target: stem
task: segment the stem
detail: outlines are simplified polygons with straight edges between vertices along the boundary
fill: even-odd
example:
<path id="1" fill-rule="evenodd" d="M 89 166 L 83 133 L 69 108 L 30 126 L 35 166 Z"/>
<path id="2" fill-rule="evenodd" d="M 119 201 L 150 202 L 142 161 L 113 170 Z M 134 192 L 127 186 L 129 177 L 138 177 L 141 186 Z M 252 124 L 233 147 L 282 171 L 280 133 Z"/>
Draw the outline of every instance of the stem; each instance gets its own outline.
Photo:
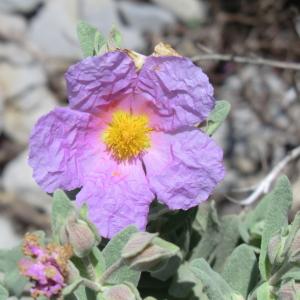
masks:
<path id="1" fill-rule="evenodd" d="M 276 286 L 280 280 L 282 276 L 283 275 L 293 266 L 289 263 L 284 263 L 278 270 L 278 271 L 273 274 L 269 280 L 269 284 L 272 286 Z"/>
<path id="2" fill-rule="evenodd" d="M 100 292 L 103 291 L 101 286 L 98 284 L 92 281 L 85 278 L 83 278 L 82 282 L 84 285 L 85 286 L 96 292 Z"/>
<path id="3" fill-rule="evenodd" d="M 94 270 L 94 268 L 89 257 L 90 256 L 87 256 L 82 258 L 84 264 L 85 264 L 87 272 L 88 278 L 93 281 L 95 281 L 96 277 Z"/>
<path id="4" fill-rule="evenodd" d="M 121 258 L 118 260 L 107 269 L 103 274 L 99 281 L 99 282 L 102 286 L 112 274 L 121 268 L 124 264 L 124 262 L 122 258 Z"/>

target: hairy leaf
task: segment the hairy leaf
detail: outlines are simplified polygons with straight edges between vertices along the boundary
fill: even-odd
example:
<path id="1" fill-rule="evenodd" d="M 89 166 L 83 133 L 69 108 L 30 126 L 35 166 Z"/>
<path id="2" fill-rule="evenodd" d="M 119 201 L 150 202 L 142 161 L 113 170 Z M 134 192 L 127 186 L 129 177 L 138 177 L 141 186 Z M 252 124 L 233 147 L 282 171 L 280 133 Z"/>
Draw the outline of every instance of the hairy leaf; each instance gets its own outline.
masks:
<path id="1" fill-rule="evenodd" d="M 208 117 L 207 122 L 207 126 L 205 130 L 205 131 L 209 136 L 213 135 L 216 131 L 222 124 L 228 115 L 230 111 L 231 106 L 230 103 L 224 100 L 219 100 L 221 101 L 217 101 L 215 107 Z"/>
<path id="2" fill-rule="evenodd" d="M 52 207 L 51 220 L 52 232 L 54 241 L 58 243 L 59 241 L 60 232 L 63 227 L 65 224 L 68 217 L 71 213 L 75 211 L 75 209 L 72 203 L 67 196 L 62 190 L 58 190 L 54 193 L 53 198 Z"/>
<path id="3" fill-rule="evenodd" d="M 287 226 L 288 222 L 288 212 L 291 206 L 292 202 L 292 196 L 291 187 L 289 182 L 286 176 L 283 176 L 278 179 L 275 187 L 273 191 L 269 194 L 267 196 L 270 200 L 266 214 L 265 224 L 262 236 L 261 249 L 259 260 L 259 267 L 261 274 L 262 278 L 266 280 L 269 275 L 269 263 L 267 258 L 267 254 L 268 244 L 273 235 L 283 227 Z"/>
<path id="4" fill-rule="evenodd" d="M 25 284 L 28 282 L 26 278 L 21 275 L 19 270 L 18 263 L 23 256 L 23 254 L 20 247 L 16 247 L 10 250 L 0 250 L 0 272 L 4 272 L 4 286 L 14 295 L 19 296 L 23 291 Z"/>
<path id="5" fill-rule="evenodd" d="M 222 274 L 224 278 L 232 288 L 238 292 L 246 298 L 246 297 L 256 283 L 258 279 L 258 269 L 256 257 L 253 248 L 247 245 L 243 244 L 236 248 L 233 252 L 228 258 L 224 267 Z"/>
<path id="6" fill-rule="evenodd" d="M 7 300 L 9 296 L 9 294 L 5 287 L 4 286 L 0 284 L 0 300 Z"/>
<path id="7" fill-rule="evenodd" d="M 204 259 L 200 258 L 202 259 L 197 259 L 191 262 L 191 269 L 194 274 L 202 283 L 204 287 L 204 290 L 210 300 L 226 300 L 235 299 L 238 295 L 221 276 L 221 275 L 212 270 L 208 263 Z"/>
<path id="8" fill-rule="evenodd" d="M 210 257 L 215 250 L 220 238 L 220 222 L 219 222 L 214 202 L 211 202 L 205 232 L 204 232 L 200 241 L 194 248 L 191 255 L 191 259 L 199 258 L 202 257 L 206 259 Z"/>
<path id="9" fill-rule="evenodd" d="M 221 223 L 220 240 L 217 246 L 216 251 L 216 258 L 214 266 L 214 269 L 219 272 L 223 270 L 223 267 L 227 258 L 232 252 L 235 248 L 238 242 L 240 236 L 238 228 L 239 224 L 239 220 L 238 216 L 234 215 L 227 215 L 229 216 L 224 216 Z"/>
<path id="10" fill-rule="evenodd" d="M 132 235 L 138 231 L 135 226 L 129 226 L 112 238 L 107 245 L 103 251 L 103 254 L 107 268 L 111 267 L 115 263 L 116 263 L 120 260 L 123 247 L 125 246 Z M 110 284 L 118 284 L 122 283 L 126 281 L 130 282 L 137 286 L 140 276 L 140 272 L 132 270 L 128 267 L 124 265 L 116 272 L 111 275 L 106 282 Z"/>
<path id="11" fill-rule="evenodd" d="M 101 48 L 105 43 L 105 40 L 99 31 L 94 27 L 84 21 L 80 21 L 77 26 L 77 33 L 82 51 L 84 55 L 84 57 L 92 56 L 98 53 Z"/>

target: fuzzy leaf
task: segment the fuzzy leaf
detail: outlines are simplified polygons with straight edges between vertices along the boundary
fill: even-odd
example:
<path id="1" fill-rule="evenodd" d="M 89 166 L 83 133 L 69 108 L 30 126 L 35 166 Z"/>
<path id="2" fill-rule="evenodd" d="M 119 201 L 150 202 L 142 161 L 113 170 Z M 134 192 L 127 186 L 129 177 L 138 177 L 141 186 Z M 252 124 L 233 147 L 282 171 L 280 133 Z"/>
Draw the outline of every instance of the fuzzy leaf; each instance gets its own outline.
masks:
<path id="1" fill-rule="evenodd" d="M 251 238 L 250 233 L 254 231 L 258 224 L 264 225 L 264 221 L 266 217 L 266 212 L 270 203 L 271 199 L 266 195 L 267 196 L 263 197 L 254 209 L 248 212 L 243 222 L 240 223 L 239 231 L 243 239 L 248 244 Z"/>
<path id="2" fill-rule="evenodd" d="M 208 263 L 203 259 L 197 259 L 191 262 L 191 269 L 194 274 L 202 283 L 204 287 L 204 290 L 210 300 L 224 300 L 235 299 L 238 295 L 228 284 L 221 276 L 221 275 L 212 270 Z"/>
<path id="3" fill-rule="evenodd" d="M 299 267 L 295 267 L 291 269 L 280 278 L 284 281 L 292 280 L 299 281 L 300 281 L 300 272 Z"/>
<path id="4" fill-rule="evenodd" d="M 134 233 L 138 232 L 137 228 L 133 226 L 129 226 L 112 238 L 104 249 L 103 254 L 105 261 L 107 269 L 108 268 L 119 260 L 121 257 L 122 250 L 127 243 L 130 238 Z M 118 284 L 122 283 L 126 281 L 130 282 L 137 286 L 140 276 L 140 272 L 129 269 L 130 268 L 126 266 L 122 266 L 119 270 L 111 275 L 106 282 L 110 284 Z"/>
<path id="5" fill-rule="evenodd" d="M 96 279 L 99 279 L 105 270 L 106 269 L 105 260 L 103 254 L 97 247 L 93 247 L 93 248 L 90 254 L 89 255 L 92 265 L 93 265 L 96 277 Z"/>
<path id="6" fill-rule="evenodd" d="M 258 279 L 258 269 L 256 257 L 253 248 L 247 245 L 243 244 L 236 248 L 226 261 L 222 275 L 231 287 L 242 295 L 246 298 L 246 297 L 256 283 Z"/>
<path id="7" fill-rule="evenodd" d="M 84 21 L 80 21 L 77 26 L 77 33 L 79 40 L 80 46 L 82 50 L 84 57 L 92 56 L 98 53 L 102 47 L 105 43 L 105 39 L 97 29 Z"/>
<path id="8" fill-rule="evenodd" d="M 62 190 L 58 190 L 54 193 L 53 198 L 52 207 L 51 220 L 51 224 L 53 237 L 54 241 L 58 243 L 59 242 L 59 238 L 60 232 L 62 228 L 65 224 L 68 217 L 71 213 L 75 211 L 75 209 L 72 203 L 67 196 Z"/>
<path id="9" fill-rule="evenodd" d="M 229 215 L 222 218 L 221 229 L 220 240 L 217 246 L 216 251 L 216 260 L 214 265 L 214 269 L 219 272 L 222 271 L 226 260 L 235 248 L 237 244 L 240 237 L 240 235 L 238 229 L 239 224 L 239 220 L 238 216 L 234 215 Z"/>
<path id="10" fill-rule="evenodd" d="M 110 32 L 110 37 L 112 40 L 116 48 L 120 48 L 122 44 L 122 38 L 121 33 L 117 30 L 115 26 L 113 26 Z"/>
<path id="11" fill-rule="evenodd" d="M 266 280 L 269 275 L 269 263 L 267 257 L 268 244 L 273 235 L 283 227 L 288 226 L 288 213 L 292 203 L 292 196 L 291 187 L 289 182 L 286 176 L 283 176 L 278 179 L 275 187 L 273 191 L 269 194 L 267 196 L 270 202 L 266 214 L 265 224 L 262 236 L 261 249 L 259 260 L 259 267 L 261 274 L 262 278 Z"/>
<path id="12" fill-rule="evenodd" d="M 207 122 L 207 126 L 205 130 L 205 131 L 209 136 L 213 135 L 216 131 L 222 124 L 228 115 L 230 111 L 231 106 L 230 103 L 224 100 L 219 100 L 221 101 L 217 101 L 215 107 L 208 117 Z"/>
<path id="13" fill-rule="evenodd" d="M 9 296 L 9 294 L 5 287 L 4 286 L 0 284 L 0 300 L 7 300 Z"/>
<path id="14" fill-rule="evenodd" d="M 23 254 L 20 247 L 16 247 L 10 250 L 0 250 L 0 272 L 4 272 L 4 286 L 8 289 L 11 294 L 18 296 L 22 293 L 25 285 L 28 282 L 26 278 L 21 275 L 18 267 L 18 263 L 23 256 Z"/>
<path id="15" fill-rule="evenodd" d="M 202 285 L 192 271 L 190 267 L 190 263 L 187 262 L 183 264 L 178 268 L 177 273 L 172 282 L 168 291 L 168 293 L 172 296 L 176 298 L 179 298 L 188 299 L 189 295 L 193 292 L 193 294 L 198 296 L 199 296 L 198 298 L 201 299 L 200 295 L 202 296 L 203 294 L 202 289 Z M 201 287 L 200 289 L 196 287 L 197 283 L 200 283 Z M 199 291 L 198 295 L 197 294 L 198 290 Z"/>
<path id="16" fill-rule="evenodd" d="M 266 282 L 259 287 L 258 288 L 256 292 L 257 300 L 275 300 L 271 293 L 271 289 L 270 285 Z"/>
<path id="17" fill-rule="evenodd" d="M 191 259 L 199 258 L 202 257 L 206 259 L 210 257 L 214 251 L 216 247 L 219 242 L 220 234 L 220 222 L 219 222 L 214 202 L 211 202 L 205 230 L 200 241 L 194 248 L 192 252 Z"/>

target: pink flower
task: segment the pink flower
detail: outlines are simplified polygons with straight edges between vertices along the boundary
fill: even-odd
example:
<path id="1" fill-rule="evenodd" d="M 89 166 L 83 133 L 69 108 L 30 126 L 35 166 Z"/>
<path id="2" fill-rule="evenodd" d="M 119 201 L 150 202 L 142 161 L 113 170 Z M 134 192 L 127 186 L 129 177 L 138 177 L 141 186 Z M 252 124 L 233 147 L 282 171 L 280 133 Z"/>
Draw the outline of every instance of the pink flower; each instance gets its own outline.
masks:
<path id="1" fill-rule="evenodd" d="M 127 225 L 134 224 L 140 229 L 145 229 L 150 202 L 156 198 L 171 209 L 188 209 L 206 200 L 224 176 L 223 155 L 222 149 L 209 137 L 194 126 L 205 120 L 215 104 L 212 87 L 204 73 L 187 58 L 176 56 L 160 56 L 154 55 L 147 57 L 139 56 L 140 60 L 138 67 L 126 51 L 117 50 L 100 56 L 89 57 L 70 67 L 66 74 L 69 102 L 69 108 L 57 108 L 39 120 L 32 133 L 30 141 L 30 157 L 29 162 L 34 171 L 34 178 L 46 192 L 52 192 L 59 188 L 66 190 L 81 189 L 75 200 L 80 205 L 87 202 L 90 220 L 98 227 L 102 236 L 111 237 Z"/>
<path id="2" fill-rule="evenodd" d="M 65 285 L 65 282 L 67 275 L 66 269 L 68 260 L 72 255 L 72 249 L 68 246 L 49 245 L 46 247 L 41 246 L 37 236 L 33 234 L 26 234 L 25 239 L 24 237 L 23 251 L 25 255 L 31 257 L 21 259 L 19 263 L 19 267 L 22 274 L 27 277 L 33 282 L 33 286 L 31 289 L 31 293 L 32 297 L 36 298 L 40 296 L 44 296 L 50 298 L 53 296 L 58 296 Z"/>

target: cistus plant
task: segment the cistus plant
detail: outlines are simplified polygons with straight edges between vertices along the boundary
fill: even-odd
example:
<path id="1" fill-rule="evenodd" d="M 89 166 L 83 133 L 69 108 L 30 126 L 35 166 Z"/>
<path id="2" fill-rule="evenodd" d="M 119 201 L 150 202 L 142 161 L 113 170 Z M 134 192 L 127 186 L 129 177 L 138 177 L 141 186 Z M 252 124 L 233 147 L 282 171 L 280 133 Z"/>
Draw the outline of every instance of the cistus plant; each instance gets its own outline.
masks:
<path id="1" fill-rule="evenodd" d="M 201 69 L 166 44 L 160 42 L 149 57 L 121 47 L 121 37 L 115 27 L 106 39 L 95 28 L 82 21 L 78 26 L 79 39 L 85 58 L 67 70 L 66 78 L 69 106 L 51 111 L 38 121 L 31 135 L 29 160 L 35 180 L 45 191 L 53 195 L 50 237 L 39 231 L 26 234 L 21 245 L 11 250 L 0 250 L 0 299 L 28 296 L 38 299 L 97 300 L 184 299 L 243 300 L 300 299 L 300 214 L 289 225 L 288 215 L 292 200 L 291 187 L 286 177 L 279 178 L 273 191 L 264 197 L 254 209 L 245 211 L 238 215 L 218 216 L 213 200 L 206 201 L 225 174 L 222 150 L 211 137 L 225 119 L 231 107 L 227 101 L 215 101 L 211 84 Z"/>

